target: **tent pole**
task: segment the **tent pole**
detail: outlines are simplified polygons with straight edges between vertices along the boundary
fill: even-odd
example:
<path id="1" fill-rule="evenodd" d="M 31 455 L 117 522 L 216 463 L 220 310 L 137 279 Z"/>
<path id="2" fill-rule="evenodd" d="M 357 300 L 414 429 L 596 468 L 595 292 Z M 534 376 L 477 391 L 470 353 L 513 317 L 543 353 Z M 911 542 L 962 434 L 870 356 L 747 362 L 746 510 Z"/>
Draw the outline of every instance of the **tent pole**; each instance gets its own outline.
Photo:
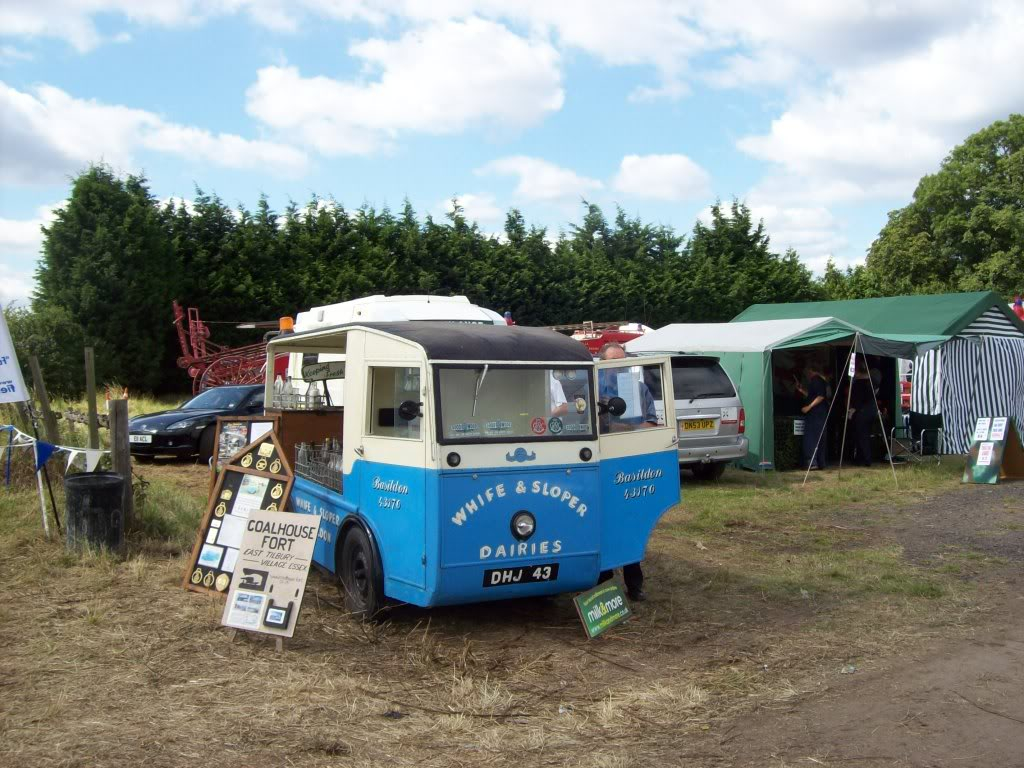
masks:
<path id="1" fill-rule="evenodd" d="M 874 386 L 872 382 L 872 389 L 873 401 L 876 407 L 876 411 L 879 420 L 883 441 L 886 447 L 887 458 L 888 457 L 896 488 L 898 489 L 899 486 L 892 455 L 891 446 L 885 432 L 884 423 L 879 409 L 877 403 L 877 396 L 874 390 Z M 869 382 L 870 382 L 870 370 L 867 365 L 866 355 L 864 352 L 862 340 L 860 345 L 861 351 L 861 355 L 864 360 L 864 366 L 867 373 Z"/>
<path id="2" fill-rule="evenodd" d="M 810 473 L 810 467 L 814 464 L 818 450 L 820 446 L 821 440 L 827 428 L 827 423 L 835 403 L 838 398 L 839 391 L 837 386 L 832 399 L 829 409 L 826 415 L 825 427 L 819 435 L 818 440 L 807 468 L 806 469 L 802 484 L 805 485 Z M 848 369 L 850 357 L 848 356 L 846 364 L 846 369 Z M 850 354 L 852 354 L 854 348 L 852 345 Z"/>
<path id="3" fill-rule="evenodd" d="M 853 377 L 849 377 L 849 359 L 848 357 L 847 368 L 842 374 L 847 376 L 850 380 L 847 389 L 847 399 L 845 416 L 843 420 L 843 430 L 840 454 L 840 459 L 837 476 L 840 481 L 845 451 L 845 443 L 847 435 L 847 431 L 852 394 Z M 856 354 L 852 352 L 857 347 L 857 340 L 859 337 L 859 333 L 857 333 L 851 346 L 851 354 Z"/>
<path id="4" fill-rule="evenodd" d="M 767 350 L 767 356 L 762 365 L 761 394 L 761 408 L 762 420 L 760 440 L 760 453 L 758 465 L 758 472 L 764 474 L 765 448 L 765 442 L 766 404 L 764 401 L 764 388 L 766 372 L 772 369 L 771 363 L 772 355 L 772 349 Z M 772 395 L 773 413 L 774 418 L 774 398 Z M 773 462 L 774 460 L 774 450 L 773 452 Z"/>

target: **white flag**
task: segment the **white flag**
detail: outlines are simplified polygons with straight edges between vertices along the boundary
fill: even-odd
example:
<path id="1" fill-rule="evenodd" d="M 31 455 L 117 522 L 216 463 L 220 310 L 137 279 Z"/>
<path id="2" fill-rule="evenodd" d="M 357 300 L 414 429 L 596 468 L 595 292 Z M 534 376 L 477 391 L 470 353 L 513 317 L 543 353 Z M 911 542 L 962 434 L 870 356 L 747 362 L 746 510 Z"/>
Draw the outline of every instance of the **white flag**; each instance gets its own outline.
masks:
<path id="1" fill-rule="evenodd" d="M 105 451 L 98 449 L 87 449 L 84 451 L 86 458 L 86 472 L 93 472 L 98 464 L 99 461 Z"/>
<path id="2" fill-rule="evenodd" d="M 0 310 L 0 403 L 24 402 L 29 400 L 20 367 L 16 356 L 12 339 L 3 313 Z"/>
<path id="3" fill-rule="evenodd" d="M 68 451 L 68 458 L 66 468 L 66 470 L 70 470 L 72 466 L 76 460 L 82 452 L 78 450 L 72 450 L 74 449 Z"/>

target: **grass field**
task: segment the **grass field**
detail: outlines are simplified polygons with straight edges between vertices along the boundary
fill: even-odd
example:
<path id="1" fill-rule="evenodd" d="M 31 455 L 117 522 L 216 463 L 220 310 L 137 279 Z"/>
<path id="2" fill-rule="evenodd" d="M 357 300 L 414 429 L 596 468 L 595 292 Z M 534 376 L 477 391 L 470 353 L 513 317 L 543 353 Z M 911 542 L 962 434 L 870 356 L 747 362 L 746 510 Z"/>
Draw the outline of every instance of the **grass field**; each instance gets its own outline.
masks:
<path id="1" fill-rule="evenodd" d="M 28 765 L 179 765 L 194 763 L 340 765 L 589 765 L 606 767 L 674 762 L 726 728 L 731 718 L 755 708 L 772 708 L 822 689 L 845 664 L 867 669 L 935 634 L 968 627 L 984 609 L 964 571 L 999 565 L 971 550 L 950 551 L 944 558 L 912 561 L 892 532 L 907 508 L 958 487 L 959 463 L 899 468 L 899 491 L 887 467 L 813 474 L 805 486 L 799 474 L 756 475 L 730 470 L 718 484 L 684 484 L 684 503 L 665 516 L 652 539 L 646 567 L 650 597 L 631 621 L 597 641 L 586 642 L 568 597 L 433 610 L 396 609 L 384 624 L 363 625 L 342 612 L 333 583 L 318 576 L 311 578 L 296 638 L 281 656 L 260 638 L 229 639 L 219 627 L 220 601 L 180 589 L 185 557 L 204 504 L 205 470 L 184 462 L 140 466 L 138 526 L 123 560 L 102 553 L 66 554 L 59 541 L 42 540 L 34 490 L 28 483 L 0 493 L 0 575 L 9 598 L 0 606 L 1 680 L 0 763 Z"/>

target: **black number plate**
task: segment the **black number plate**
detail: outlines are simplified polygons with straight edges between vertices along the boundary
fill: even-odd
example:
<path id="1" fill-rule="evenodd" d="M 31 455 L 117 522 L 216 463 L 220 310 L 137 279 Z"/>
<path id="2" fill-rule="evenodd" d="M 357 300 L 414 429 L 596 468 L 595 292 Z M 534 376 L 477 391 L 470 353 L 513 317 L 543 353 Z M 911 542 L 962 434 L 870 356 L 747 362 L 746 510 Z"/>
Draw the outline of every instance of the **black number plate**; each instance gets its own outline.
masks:
<path id="1" fill-rule="evenodd" d="M 518 584 L 553 581 L 557 579 L 559 565 L 555 564 L 533 565 L 509 568 L 485 570 L 483 576 L 483 587 L 507 586 Z"/>

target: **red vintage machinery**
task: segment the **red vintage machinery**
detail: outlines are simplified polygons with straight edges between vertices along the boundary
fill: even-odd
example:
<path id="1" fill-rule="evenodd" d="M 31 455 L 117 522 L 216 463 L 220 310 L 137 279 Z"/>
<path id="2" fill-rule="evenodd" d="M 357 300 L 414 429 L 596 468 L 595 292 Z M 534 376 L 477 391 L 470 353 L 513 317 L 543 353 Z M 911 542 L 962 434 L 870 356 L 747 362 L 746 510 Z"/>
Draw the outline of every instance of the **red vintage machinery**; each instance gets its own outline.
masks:
<path id="1" fill-rule="evenodd" d="M 173 301 L 174 321 L 183 354 L 177 360 L 178 367 L 186 369 L 193 380 L 193 393 L 197 394 L 208 388 L 229 384 L 252 384 L 263 382 L 266 360 L 266 349 L 268 337 L 275 334 L 267 334 L 261 342 L 238 347 L 229 347 L 211 342 L 209 326 L 200 319 L 199 310 L 193 307 L 188 308 L 187 314 L 178 302 Z M 283 318 L 280 322 L 260 322 L 243 324 L 238 327 L 265 328 L 284 328 L 292 318 Z M 275 363 L 275 369 L 280 368 L 279 373 L 284 373 L 288 359 L 282 355 Z"/>
<path id="2" fill-rule="evenodd" d="M 549 326 L 550 329 L 567 334 L 584 344 L 593 355 L 597 356 L 604 344 L 611 342 L 617 342 L 623 344 L 644 334 L 649 329 L 638 323 L 630 323 L 623 321 L 596 323 L 592 321 L 586 321 L 579 324 L 572 324 Z"/>

